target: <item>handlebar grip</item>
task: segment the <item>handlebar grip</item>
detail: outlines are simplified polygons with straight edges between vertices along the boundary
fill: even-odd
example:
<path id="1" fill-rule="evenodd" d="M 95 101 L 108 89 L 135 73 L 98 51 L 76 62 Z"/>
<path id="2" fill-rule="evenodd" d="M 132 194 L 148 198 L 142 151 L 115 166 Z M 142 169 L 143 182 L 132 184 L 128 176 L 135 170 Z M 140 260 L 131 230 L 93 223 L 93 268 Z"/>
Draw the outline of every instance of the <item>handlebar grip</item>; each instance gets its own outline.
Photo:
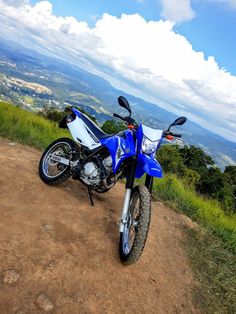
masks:
<path id="1" fill-rule="evenodd" d="M 183 136 L 181 134 L 177 134 L 170 131 L 164 131 L 163 134 L 164 138 L 165 137 L 169 135 L 177 138 L 181 138 Z"/>
<path id="2" fill-rule="evenodd" d="M 177 138 L 181 138 L 183 136 L 180 134 L 171 133 L 173 134 L 170 134 Z"/>
<path id="3" fill-rule="evenodd" d="M 114 112 L 113 117 L 114 117 L 118 118 L 124 121 L 125 121 L 123 117 L 115 113 Z"/>

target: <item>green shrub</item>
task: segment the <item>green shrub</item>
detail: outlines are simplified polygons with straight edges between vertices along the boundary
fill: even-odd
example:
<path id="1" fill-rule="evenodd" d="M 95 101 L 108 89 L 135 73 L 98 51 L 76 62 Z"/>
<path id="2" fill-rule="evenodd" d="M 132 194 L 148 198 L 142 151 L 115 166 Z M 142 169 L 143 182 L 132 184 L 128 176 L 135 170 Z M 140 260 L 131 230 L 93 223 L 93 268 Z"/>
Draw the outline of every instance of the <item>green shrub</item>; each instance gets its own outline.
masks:
<path id="1" fill-rule="evenodd" d="M 108 120 L 101 126 L 103 127 L 101 127 L 103 131 L 109 134 L 114 134 L 124 130 L 127 129 L 126 125 L 123 123 L 118 121 L 112 120 Z"/>
<path id="2" fill-rule="evenodd" d="M 63 111 L 60 111 L 54 108 L 47 108 L 43 110 L 38 113 L 38 115 L 47 119 L 53 122 L 58 122 L 67 114 Z"/>

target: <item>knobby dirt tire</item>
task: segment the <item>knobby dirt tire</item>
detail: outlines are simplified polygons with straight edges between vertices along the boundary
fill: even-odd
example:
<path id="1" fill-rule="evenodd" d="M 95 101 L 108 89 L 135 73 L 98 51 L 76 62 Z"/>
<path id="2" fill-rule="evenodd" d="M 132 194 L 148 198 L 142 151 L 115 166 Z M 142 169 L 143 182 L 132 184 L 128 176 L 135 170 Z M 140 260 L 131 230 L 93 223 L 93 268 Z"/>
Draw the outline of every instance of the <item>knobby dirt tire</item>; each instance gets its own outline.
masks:
<path id="1" fill-rule="evenodd" d="M 138 261 L 143 251 L 148 234 L 151 217 L 151 196 L 148 190 L 145 186 L 141 186 L 139 185 L 134 188 L 132 192 L 131 199 L 133 194 L 138 192 L 138 196 L 140 200 L 140 214 L 138 220 L 138 224 L 136 229 L 134 241 L 131 249 L 128 255 L 124 254 L 123 247 L 122 238 L 123 234 L 121 231 L 120 236 L 119 249 L 120 257 L 121 261 L 126 265 L 130 265 Z"/>

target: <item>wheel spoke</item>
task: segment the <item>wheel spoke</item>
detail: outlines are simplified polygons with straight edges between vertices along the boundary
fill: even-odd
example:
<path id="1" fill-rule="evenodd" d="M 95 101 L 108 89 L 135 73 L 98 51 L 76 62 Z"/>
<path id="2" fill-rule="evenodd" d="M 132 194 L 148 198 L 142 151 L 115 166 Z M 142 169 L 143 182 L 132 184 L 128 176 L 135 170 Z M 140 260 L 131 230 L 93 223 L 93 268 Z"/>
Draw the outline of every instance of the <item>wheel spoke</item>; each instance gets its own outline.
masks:
<path id="1" fill-rule="evenodd" d="M 128 214 L 129 216 L 127 220 L 127 223 L 125 227 L 124 234 L 123 232 L 124 237 L 123 244 L 124 252 L 127 256 L 130 252 L 130 250 L 131 250 L 135 240 L 136 231 L 138 224 L 138 219 L 140 208 L 140 203 L 138 195 L 134 194 L 131 200 Z"/>
<path id="2" fill-rule="evenodd" d="M 141 255 L 145 244 L 148 232 L 151 214 L 151 201 L 150 194 L 148 190 L 145 186 L 136 186 L 133 192 L 131 198 L 128 211 L 127 222 L 124 227 L 123 231 L 120 235 L 120 257 L 123 262 L 127 265 L 137 262 Z"/>
<path id="3" fill-rule="evenodd" d="M 54 178 L 60 175 L 66 170 L 68 166 L 61 164 L 56 161 L 55 162 L 52 158 L 53 155 L 56 156 L 67 158 L 69 157 L 69 153 L 71 150 L 70 146 L 65 142 L 61 142 L 54 145 L 47 153 L 44 158 L 43 163 L 43 171 L 46 176 L 50 178 Z"/>

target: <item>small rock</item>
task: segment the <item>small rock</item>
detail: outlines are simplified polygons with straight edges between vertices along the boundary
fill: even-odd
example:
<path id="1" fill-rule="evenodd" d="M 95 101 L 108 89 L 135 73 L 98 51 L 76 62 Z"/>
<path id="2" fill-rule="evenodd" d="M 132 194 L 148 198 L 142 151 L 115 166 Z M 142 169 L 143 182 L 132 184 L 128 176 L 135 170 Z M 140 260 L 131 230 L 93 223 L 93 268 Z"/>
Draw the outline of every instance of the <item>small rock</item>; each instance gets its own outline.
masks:
<path id="1" fill-rule="evenodd" d="M 43 294 L 39 294 L 36 300 L 37 305 L 42 309 L 47 312 L 51 311 L 54 307 L 54 305 L 51 301 L 47 296 Z"/>
<path id="2" fill-rule="evenodd" d="M 164 219 L 168 221 L 170 221 L 170 220 L 167 216 L 163 216 Z"/>
<path id="3" fill-rule="evenodd" d="M 52 260 L 53 261 L 49 261 L 46 265 L 45 263 L 44 268 L 46 270 L 53 270 L 51 269 L 55 268 L 56 264 L 56 262 Z"/>
<path id="4" fill-rule="evenodd" d="M 180 216 L 182 220 L 182 224 L 185 228 L 185 226 L 191 229 L 196 229 L 198 228 L 198 224 L 195 222 L 194 222 L 188 217 L 182 214 L 180 214 Z"/>
<path id="5" fill-rule="evenodd" d="M 13 146 L 17 145 L 15 144 L 17 143 L 11 142 L 9 143 L 8 144 L 8 145 Z"/>
<path id="6" fill-rule="evenodd" d="M 48 224 L 44 225 L 44 228 L 47 230 L 53 230 L 54 229 L 52 225 Z"/>
<path id="7" fill-rule="evenodd" d="M 19 273 L 15 270 L 14 269 L 10 269 L 10 270 L 5 271 L 3 275 L 3 283 L 6 284 L 12 284 L 18 281 L 19 277 L 20 277 Z"/>

